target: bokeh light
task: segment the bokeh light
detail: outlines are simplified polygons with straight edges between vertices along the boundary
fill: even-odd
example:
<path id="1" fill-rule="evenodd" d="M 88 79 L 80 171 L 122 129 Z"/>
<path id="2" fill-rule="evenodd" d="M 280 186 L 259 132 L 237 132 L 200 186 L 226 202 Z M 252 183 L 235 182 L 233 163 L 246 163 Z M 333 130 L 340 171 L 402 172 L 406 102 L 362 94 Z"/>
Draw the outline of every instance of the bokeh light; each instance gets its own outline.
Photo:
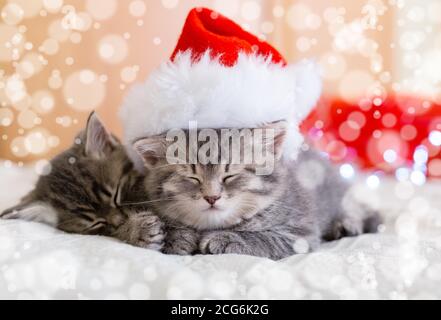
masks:
<path id="1" fill-rule="evenodd" d="M 34 111 L 33 111 L 29 109 L 25 109 L 20 112 L 17 119 L 18 123 L 22 128 L 26 129 L 30 129 L 34 127 L 39 121 L 37 116 Z"/>
<path id="2" fill-rule="evenodd" d="M 179 1 L 177 0 L 161 0 L 162 5 L 166 8 L 168 9 L 172 9 L 176 7 L 178 5 Z"/>
<path id="3" fill-rule="evenodd" d="M 356 108 L 346 111 L 346 105 L 328 111 L 335 114 L 320 113 L 308 133 L 332 161 L 363 168 L 374 163 L 376 168 L 394 173 L 405 167 L 413 170 L 413 153 L 416 146 L 421 145 L 427 149 L 428 159 L 418 171 L 428 175 L 438 172 L 440 147 L 441 119 L 430 121 L 427 136 L 422 133 L 416 117 L 431 114 L 441 101 L 441 72 L 439 60 L 441 50 L 440 19 L 435 12 L 440 6 L 435 0 L 424 3 L 408 3 L 398 0 L 377 0 L 355 1 L 350 4 L 299 1 L 283 3 L 274 1 L 240 0 L 213 0 L 202 5 L 211 7 L 232 18 L 245 28 L 276 47 L 290 63 L 306 58 L 316 60 L 321 70 L 324 102 L 331 101 L 335 98 Z M 3 129 L 0 140 L 6 142 L 2 155 L 15 159 L 10 146 L 15 138 L 27 136 L 30 131 L 44 129 L 48 131 L 47 145 L 54 153 L 69 145 L 73 136 L 83 125 L 89 111 L 95 109 L 102 110 L 110 129 L 121 135 L 117 110 L 130 86 L 144 79 L 161 62 L 167 60 L 176 40 L 188 9 L 194 5 L 192 1 L 163 0 L 152 3 L 144 0 L 73 0 L 8 0 L 0 6 L 0 59 L 0 125 Z M 397 96 L 397 104 L 406 115 L 397 114 L 389 107 Z M 40 154 L 31 154 L 18 160 L 39 159 Z M 332 131 L 328 116 L 338 118 Z M 348 166 L 342 166 L 344 172 L 349 172 Z"/>
<path id="4" fill-rule="evenodd" d="M 0 126 L 2 126 L 6 127 L 11 125 L 14 119 L 14 114 L 11 109 L 7 108 L 0 108 Z"/>
<path id="5" fill-rule="evenodd" d="M 377 189 L 380 185 L 380 180 L 378 176 L 376 175 L 371 175 L 367 177 L 366 182 L 367 186 L 371 189 Z"/>
<path id="6" fill-rule="evenodd" d="M 97 274 L 84 274 L 81 260 L 64 251 L 35 256 L 36 245 L 13 240 L 8 232 L 0 234 L 0 261 L 8 260 L 0 271 L 8 294 L 24 299 L 61 297 L 125 299 L 157 298 L 160 294 L 169 299 L 229 299 L 237 297 L 254 299 L 285 298 L 307 299 L 334 298 L 385 298 L 436 297 L 441 271 L 440 261 L 429 263 L 431 258 L 436 258 L 441 242 L 435 228 L 441 226 L 440 211 L 429 192 L 432 178 L 441 179 L 441 119 L 432 116 L 441 102 L 441 35 L 441 4 L 437 1 L 367 0 L 350 2 L 229 0 L 220 1 L 136 0 L 8 0 L 0 5 L 0 47 L 0 119 L 2 158 L 14 160 L 17 166 L 29 166 L 34 174 L 45 175 L 51 171 L 49 158 L 72 143 L 74 135 L 84 126 L 89 111 L 97 109 L 111 131 L 121 135 L 117 110 L 132 83 L 142 81 L 162 62 L 168 60 L 188 9 L 195 5 L 214 7 L 278 48 L 289 63 L 311 58 L 317 61 L 323 75 L 323 105 L 305 132 L 330 160 L 338 162 L 338 174 L 351 182 L 358 181 L 360 197 L 370 204 L 400 218 L 379 227 L 380 235 L 356 238 L 365 247 L 360 250 L 351 246 L 338 254 L 324 249 L 307 257 L 295 257 L 282 263 L 253 259 L 237 268 L 233 265 L 222 268 L 225 257 L 169 257 L 173 262 L 163 269 L 156 253 L 149 253 L 148 260 L 160 263 L 142 263 L 141 267 L 128 263 L 126 250 L 113 250 L 112 256 L 102 261 L 97 257 L 88 261 L 87 267 L 100 267 Z M 314 188 L 326 177 L 323 168 L 314 161 L 299 169 L 299 180 L 306 188 Z M 298 254 L 309 252 L 310 244 L 301 237 L 290 244 Z M 427 226 L 432 226 L 435 233 L 426 239 L 421 231 Z M 21 263 L 26 251 L 30 251 L 33 257 L 30 265 Z M 387 243 L 370 240 L 383 234 Z M 6 160 L 1 166 L 14 168 L 13 162 Z M 77 158 L 69 157 L 68 164 L 77 165 Z M 344 248 L 352 239 L 345 239 L 340 243 Z M 41 284 L 38 290 L 30 290 L 36 284 Z M 211 263 L 218 258 L 221 264 Z"/>
<path id="7" fill-rule="evenodd" d="M 4 22 L 9 25 L 16 25 L 21 22 L 24 16 L 24 10 L 16 3 L 9 3 L 5 5 L 1 11 L 1 17 Z"/>
<path id="8" fill-rule="evenodd" d="M 37 112 L 40 114 L 45 114 L 51 112 L 55 105 L 54 97 L 53 96 L 50 91 L 46 90 L 41 90 L 35 92 L 32 97 L 32 108 Z"/>
<path id="9" fill-rule="evenodd" d="M 295 3 L 297 4 L 292 4 L 288 9 L 287 13 L 286 14 L 286 21 L 290 27 L 294 29 L 295 30 L 302 30 L 307 29 L 307 27 L 306 18 L 312 14 L 311 10 L 306 4 L 302 3 Z"/>
<path id="10" fill-rule="evenodd" d="M 139 70 L 139 66 L 130 66 L 128 67 L 124 67 L 121 71 L 120 75 L 123 82 L 130 83 L 135 81 L 137 77 L 137 74 Z"/>
<path id="11" fill-rule="evenodd" d="M 60 10 L 62 6 L 64 1 L 62 0 L 43 0 L 43 4 L 45 9 L 49 12 L 51 13 L 55 13 L 59 11 Z"/>
<path id="12" fill-rule="evenodd" d="M 71 33 L 71 29 L 70 29 L 64 24 L 63 24 L 62 20 L 58 19 L 50 23 L 50 24 L 48 28 L 48 34 L 51 38 L 56 40 L 60 42 L 64 42 L 67 41 Z"/>
<path id="13" fill-rule="evenodd" d="M 35 164 L 35 172 L 39 175 L 47 175 L 51 173 L 52 167 L 49 161 L 45 159 L 44 159 L 37 161 Z"/>
<path id="14" fill-rule="evenodd" d="M 40 55 L 36 53 L 30 52 L 32 53 L 27 53 L 18 64 L 16 69 L 18 74 L 22 79 L 26 79 L 31 77 L 39 73 L 43 68 L 44 58 Z"/>
<path id="15" fill-rule="evenodd" d="M 126 41 L 122 36 L 112 34 L 106 36 L 99 42 L 98 47 L 99 54 L 102 59 L 107 62 L 111 64 L 116 64 L 124 60 L 128 53 L 128 47 Z"/>
<path id="16" fill-rule="evenodd" d="M 436 130 L 432 130 L 429 135 L 429 139 L 430 143 L 431 143 L 435 146 L 441 146 L 441 131 Z"/>
<path id="17" fill-rule="evenodd" d="M 24 44 L 26 40 L 22 33 L 20 33 L 17 27 L 4 24 L 0 23 L 0 43 L 4 44 L 0 46 L 0 62 L 9 62 L 13 60 L 17 60 L 24 48 Z"/>
<path id="18" fill-rule="evenodd" d="M 247 1 L 242 4 L 241 10 L 241 14 L 244 19 L 248 21 L 252 21 L 257 19 L 260 17 L 261 13 L 261 8 L 260 4 L 254 1 Z"/>
<path id="19" fill-rule="evenodd" d="M 129 5 L 129 11 L 132 16 L 136 17 L 140 17 L 144 15 L 146 11 L 146 6 L 144 1 L 140 0 L 133 0 L 135 1 L 131 1 Z"/>
<path id="20" fill-rule="evenodd" d="M 101 82 L 94 71 L 87 69 L 75 72 L 66 78 L 63 88 L 63 94 L 69 106 L 80 111 L 92 110 L 98 107 L 104 101 L 106 90 L 105 85 Z"/>
<path id="21" fill-rule="evenodd" d="M 111 18 L 115 13 L 117 9 L 118 5 L 118 1 L 114 0 L 86 0 L 86 10 L 90 13 L 93 18 L 100 21 L 101 20 L 106 20 Z"/>
<path id="22" fill-rule="evenodd" d="M 355 171 L 352 165 L 350 164 L 342 164 L 340 167 L 339 171 L 341 176 L 346 179 L 350 179 L 355 176 Z"/>
<path id="23" fill-rule="evenodd" d="M 43 0 L 31 0 L 33 1 L 25 0 L 8 0 L 8 2 L 16 5 L 22 9 L 23 11 L 23 16 L 26 18 L 30 18 L 35 16 L 39 14 L 41 9 L 42 9 L 43 4 Z"/>

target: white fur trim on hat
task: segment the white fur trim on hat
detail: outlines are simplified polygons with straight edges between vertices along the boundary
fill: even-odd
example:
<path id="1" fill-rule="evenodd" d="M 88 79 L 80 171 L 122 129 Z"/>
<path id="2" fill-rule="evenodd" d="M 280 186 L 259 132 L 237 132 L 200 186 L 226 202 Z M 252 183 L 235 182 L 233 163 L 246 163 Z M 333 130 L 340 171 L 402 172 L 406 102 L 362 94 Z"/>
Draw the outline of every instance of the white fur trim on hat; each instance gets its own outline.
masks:
<path id="1" fill-rule="evenodd" d="M 208 51 L 197 61 L 192 61 L 190 52 L 185 52 L 175 57 L 174 61 L 165 62 L 155 71 L 150 76 L 145 83 L 136 85 L 131 89 L 122 106 L 120 113 L 124 128 L 125 142 L 129 144 L 142 137 L 159 134 L 173 128 L 188 128 L 190 121 L 197 121 L 198 128 L 254 128 L 266 123 L 284 119 L 288 121 L 289 127 L 285 149 L 290 155 L 296 155 L 299 146 L 303 140 L 298 128 L 299 123 L 305 118 L 320 96 L 321 84 L 318 67 L 310 61 L 305 60 L 293 65 L 274 64 L 268 57 L 240 54 L 236 64 L 232 67 L 223 66 L 218 59 L 211 59 Z"/>

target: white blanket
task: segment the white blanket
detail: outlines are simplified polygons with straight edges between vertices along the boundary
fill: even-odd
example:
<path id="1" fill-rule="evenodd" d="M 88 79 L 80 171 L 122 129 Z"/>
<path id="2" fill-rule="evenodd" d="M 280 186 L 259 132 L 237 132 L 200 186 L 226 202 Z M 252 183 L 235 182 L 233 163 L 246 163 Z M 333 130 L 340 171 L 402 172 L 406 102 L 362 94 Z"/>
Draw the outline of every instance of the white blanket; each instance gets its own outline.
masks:
<path id="1" fill-rule="evenodd" d="M 54 230 L 47 226 L 29 222 L 9 220 L 0 220 L 0 299 L 58 298 L 81 299 L 195 299 L 203 298 L 264 299 L 412 299 L 441 298 L 441 183 L 432 183 L 418 188 L 409 183 L 399 184 L 384 180 L 379 188 L 372 191 L 361 182 L 357 184 L 357 193 L 374 206 L 378 206 L 384 214 L 386 222 L 381 233 L 350 238 L 324 244 L 317 252 L 293 256 L 277 262 L 255 257 L 235 255 L 201 256 L 173 256 L 131 246 L 106 237 L 71 235 Z M 0 211 L 13 204 L 32 187 L 36 177 L 32 169 L 7 168 L 0 164 Z"/>

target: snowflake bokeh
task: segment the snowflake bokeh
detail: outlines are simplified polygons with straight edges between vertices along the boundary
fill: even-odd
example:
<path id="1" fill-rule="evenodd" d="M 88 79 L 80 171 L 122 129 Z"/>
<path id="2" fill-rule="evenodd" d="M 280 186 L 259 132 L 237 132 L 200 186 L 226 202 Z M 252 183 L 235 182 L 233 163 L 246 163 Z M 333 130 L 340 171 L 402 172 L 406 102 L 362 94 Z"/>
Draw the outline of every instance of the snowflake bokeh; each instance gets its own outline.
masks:
<path id="1" fill-rule="evenodd" d="M 88 113 L 96 108 L 107 124 L 118 136 L 122 133 L 116 113 L 127 89 L 135 82 L 143 80 L 153 68 L 168 58 L 186 13 L 193 6 L 208 6 L 238 21 L 245 29 L 274 44 L 290 62 L 312 56 L 320 64 L 324 81 L 324 96 L 337 97 L 346 103 L 362 105 L 368 103 L 381 106 L 390 95 L 401 93 L 416 94 L 427 99 L 427 103 L 441 103 L 440 74 L 441 39 L 438 32 L 441 27 L 441 20 L 437 14 L 441 8 L 439 1 L 389 0 L 362 0 L 344 4 L 340 1 L 327 2 L 253 0 L 233 1 L 188 1 L 166 0 L 150 2 L 142 0 L 121 1 L 113 0 L 7 0 L 0 9 L 0 102 L 1 156 L 22 165 L 29 162 L 49 158 L 69 145 L 75 133 L 81 128 Z M 399 144 L 411 140 L 417 135 L 414 125 L 410 124 L 401 128 L 400 137 L 379 129 L 374 135 L 382 135 L 375 146 L 362 146 L 373 149 L 367 152 L 380 155 L 376 161 L 389 163 L 397 170 L 396 175 L 404 176 L 404 169 L 398 165 L 407 146 Z M 324 151 L 330 153 L 333 160 L 346 162 L 352 159 L 343 155 L 352 152 L 345 142 L 357 141 L 367 120 L 362 112 L 353 111 L 338 129 L 338 138 L 327 142 Z M 422 174 L 441 177 L 441 161 L 439 157 L 441 126 L 440 119 L 434 119 L 429 139 L 420 145 L 426 148 L 431 158 L 409 173 L 409 179 L 418 184 L 423 181 Z M 392 128 L 399 119 L 391 113 L 379 113 L 372 116 L 381 121 L 385 128 Z M 412 107 L 411 111 L 418 114 L 431 106 Z M 316 134 L 321 134 L 322 120 L 315 122 Z"/>
<path id="2" fill-rule="evenodd" d="M 441 0 L 334 0 L 201 0 L 189 1 L 167 0 L 7 0 L 0 4 L 0 151 L 2 178 L 26 183 L 30 181 L 6 175 L 29 165 L 35 175 L 47 175 L 51 169 L 48 159 L 72 143 L 73 137 L 82 127 L 90 111 L 96 109 L 113 132 L 122 134 L 117 115 L 123 97 L 132 84 L 141 81 L 171 53 L 187 12 L 194 6 L 211 7 L 240 23 L 242 27 L 274 45 L 291 63 L 303 58 L 315 58 L 322 70 L 324 99 L 320 104 L 333 111 L 332 116 L 321 114 L 311 120 L 305 131 L 310 140 L 336 163 L 341 177 L 357 182 L 351 195 L 377 209 L 388 211 L 387 221 L 379 228 L 381 241 L 362 237 L 355 250 L 342 239 L 342 251 L 323 251 L 306 255 L 310 245 L 301 238 L 292 245 L 299 255 L 280 263 L 245 257 L 236 264 L 214 257 L 176 257 L 164 259 L 151 251 L 140 259 L 142 264 L 130 264 L 129 250 L 121 244 L 110 247 L 106 241 L 90 244 L 90 252 L 108 254 L 86 260 L 75 244 L 87 241 L 82 238 L 59 247 L 51 246 L 52 231 L 46 227 L 38 232 L 25 224 L 0 225 L 0 287 L 6 288 L 0 297 L 25 299 L 36 298 L 120 299 L 243 298 L 257 299 L 278 298 L 390 298 L 440 298 L 441 262 L 439 258 L 441 217 L 438 186 L 426 182 L 441 178 L 441 117 L 429 116 L 441 103 Z M 323 177 L 323 169 L 312 161 L 299 170 L 299 181 L 307 188 L 313 188 Z M 427 136 L 422 136 L 414 119 L 418 116 L 427 116 Z M 405 121 L 388 107 L 398 105 L 405 116 Z M 368 174 L 359 178 L 357 169 L 369 167 Z M 330 126 L 337 118 L 338 125 L 331 131 Z M 394 182 L 384 178 L 391 172 Z M 363 140 L 368 130 L 370 139 Z"/>

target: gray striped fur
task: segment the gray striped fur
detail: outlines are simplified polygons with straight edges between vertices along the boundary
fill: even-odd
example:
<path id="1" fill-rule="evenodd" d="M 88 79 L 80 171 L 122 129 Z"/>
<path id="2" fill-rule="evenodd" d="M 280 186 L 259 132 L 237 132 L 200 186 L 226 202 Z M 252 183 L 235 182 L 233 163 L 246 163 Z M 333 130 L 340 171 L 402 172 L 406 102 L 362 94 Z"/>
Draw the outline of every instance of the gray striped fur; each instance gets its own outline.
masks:
<path id="1" fill-rule="evenodd" d="M 18 205 L 6 210 L 1 214 L 2 218 L 30 220 L 49 224 L 63 231 L 71 233 L 105 235 L 115 237 L 130 244 L 159 250 L 162 246 L 163 238 L 162 223 L 158 217 L 150 212 L 146 205 L 126 205 L 130 203 L 144 202 L 147 196 L 144 190 L 143 177 L 134 170 L 123 146 L 111 135 L 106 131 L 96 115 L 92 113 L 88 121 L 87 128 L 76 137 L 73 145 L 50 161 L 51 169 L 48 174 L 40 176 L 34 189 L 22 199 Z"/>
<path id="2" fill-rule="evenodd" d="M 165 222 L 166 234 L 164 252 L 176 254 L 211 254 L 232 253 L 253 255 L 275 259 L 280 259 L 299 252 L 304 253 L 315 249 L 324 240 L 332 240 L 375 230 L 379 222 L 377 214 L 357 203 L 356 207 L 360 209 L 361 214 L 356 216 L 343 207 L 343 200 L 347 195 L 348 186 L 326 159 L 314 151 L 303 151 L 296 161 L 279 159 L 276 163 L 274 172 L 267 176 L 254 175 L 254 165 L 214 165 L 168 164 L 164 157 L 167 144 L 163 135 L 139 140 L 134 146 L 145 157 L 148 174 L 146 180 L 146 188 L 155 211 Z M 214 194 L 220 196 L 219 210 L 209 210 L 209 205 L 202 198 Z M 222 179 L 232 174 L 236 175 L 229 181 L 222 183 Z M 368 219 L 370 228 L 364 227 Z"/>

